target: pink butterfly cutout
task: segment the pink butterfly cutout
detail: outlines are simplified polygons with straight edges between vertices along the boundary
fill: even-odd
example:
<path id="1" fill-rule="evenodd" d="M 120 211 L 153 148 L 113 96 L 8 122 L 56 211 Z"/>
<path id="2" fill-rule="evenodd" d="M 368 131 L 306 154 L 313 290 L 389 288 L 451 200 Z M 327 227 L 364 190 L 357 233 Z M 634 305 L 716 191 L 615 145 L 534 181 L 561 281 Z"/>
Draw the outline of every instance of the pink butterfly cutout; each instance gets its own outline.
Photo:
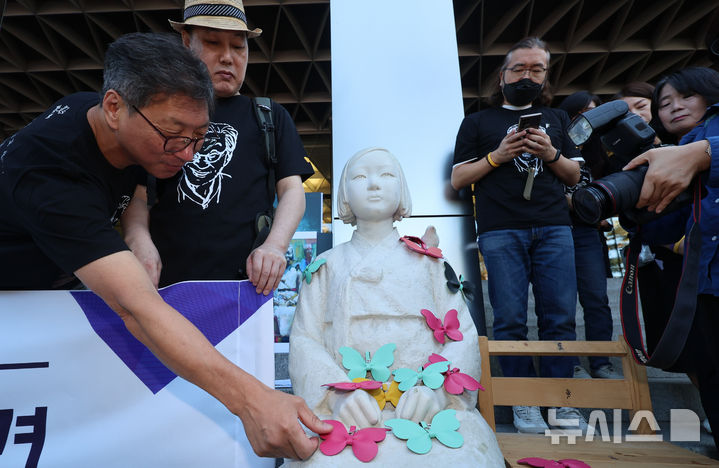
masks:
<path id="1" fill-rule="evenodd" d="M 485 390 L 477 380 L 467 374 L 460 372 L 459 368 L 450 368 L 445 374 L 444 388 L 448 393 L 458 395 L 462 393 L 466 389 L 472 391 L 479 389 L 483 391 Z M 433 352 L 425 366 L 439 362 L 446 361 L 448 360 L 440 355 Z"/>
<path id="2" fill-rule="evenodd" d="M 428 325 L 433 331 L 435 339 L 441 344 L 445 344 L 445 334 L 454 341 L 460 341 L 463 339 L 463 335 L 459 329 L 460 323 L 457 317 L 458 313 L 456 309 L 451 309 L 445 314 L 444 323 L 430 311 L 426 309 L 422 309 L 420 312 L 425 318 Z"/>
<path id="3" fill-rule="evenodd" d="M 518 460 L 517 463 L 539 468 L 591 468 L 590 466 L 582 461 L 574 459 L 565 459 L 556 461 L 537 457 L 529 457 Z"/>
<path id="4" fill-rule="evenodd" d="M 382 383 L 377 381 L 369 380 L 358 382 L 341 382 L 324 384 L 322 385 L 340 390 L 350 391 L 359 389 L 368 390 L 373 390 L 378 389 L 382 387 Z"/>
<path id="5" fill-rule="evenodd" d="M 412 236 L 404 236 L 399 239 L 404 242 L 409 249 L 415 252 L 432 257 L 437 258 L 443 258 L 442 250 L 437 247 L 427 247 L 424 241 L 418 237 Z"/>
<path id="6" fill-rule="evenodd" d="M 328 456 L 336 455 L 342 451 L 346 446 L 351 445 L 354 454 L 361 462 L 369 462 L 378 454 L 378 447 L 377 443 L 385 439 L 388 428 L 367 428 L 356 430 L 356 426 L 351 426 L 349 432 L 345 428 L 344 424 L 339 421 L 333 420 L 324 420 L 334 427 L 332 431 L 326 434 L 319 434 L 323 440 L 320 444 L 319 448 L 322 453 Z"/>

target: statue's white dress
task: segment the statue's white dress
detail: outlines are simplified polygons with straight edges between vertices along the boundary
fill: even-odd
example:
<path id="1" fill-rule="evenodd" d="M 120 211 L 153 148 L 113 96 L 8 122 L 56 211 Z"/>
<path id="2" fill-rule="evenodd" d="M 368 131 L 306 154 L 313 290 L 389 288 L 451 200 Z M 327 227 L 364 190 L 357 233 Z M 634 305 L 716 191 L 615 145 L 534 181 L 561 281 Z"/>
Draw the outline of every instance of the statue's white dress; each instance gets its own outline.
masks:
<path id="1" fill-rule="evenodd" d="M 339 245 L 319 257 L 328 260 L 312 277 L 311 283 L 302 286 L 291 333 L 289 367 L 294 392 L 305 399 L 309 407 L 322 419 L 333 419 L 328 400 L 329 390 L 323 384 L 349 380 L 338 351 L 341 346 L 351 346 L 364 356 L 367 350 L 373 354 L 382 344 L 397 343 L 392 370 L 400 368 L 419 369 L 433 352 L 440 354 L 451 362 L 451 366 L 480 380 L 480 360 L 476 330 L 461 294 L 450 292 L 445 282 L 443 260 L 412 252 L 400 241 L 398 231 L 394 230 L 375 246 L 355 230 L 350 242 Z M 460 449 L 450 449 L 433 439 L 431 452 L 422 456 L 415 454 L 390 432 L 380 445 L 377 457 L 371 462 L 379 466 L 436 466 L 440 462 L 449 466 L 504 467 L 504 462 L 493 432 L 476 409 L 477 393 L 465 391 L 462 395 L 450 395 L 441 387 L 437 391 L 446 395 L 446 407 L 455 409 L 465 443 Z M 448 338 L 444 345 L 437 342 L 421 314 L 420 309 L 428 309 L 443 321 L 446 311 L 457 309 L 464 340 L 455 342 Z M 318 450 L 308 461 L 291 463 L 285 466 L 326 466 L 330 467 L 362 466 L 348 447 L 338 455 L 327 457 Z M 387 403 L 377 426 L 383 427 L 382 422 L 395 417 L 393 405 Z"/>

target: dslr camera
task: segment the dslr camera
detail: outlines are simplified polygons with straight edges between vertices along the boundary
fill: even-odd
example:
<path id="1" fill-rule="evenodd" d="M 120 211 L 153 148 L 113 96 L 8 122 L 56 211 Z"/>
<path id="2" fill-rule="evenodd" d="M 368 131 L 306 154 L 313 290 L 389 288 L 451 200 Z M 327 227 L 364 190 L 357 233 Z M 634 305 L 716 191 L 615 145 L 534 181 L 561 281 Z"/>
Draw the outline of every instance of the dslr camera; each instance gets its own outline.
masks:
<path id="1" fill-rule="evenodd" d="M 640 116 L 629 112 L 628 106 L 622 99 L 606 103 L 577 116 L 568 127 L 568 135 L 575 145 L 580 146 L 587 142 L 592 135 L 598 136 L 604 148 L 612 153 L 613 166 L 616 171 L 577 190 L 572 194 L 572 199 L 575 215 L 585 223 L 595 224 L 603 219 L 621 214 L 628 220 L 637 224 L 643 224 L 676 209 L 692 200 L 691 188 L 677 196 L 663 212 L 659 215 L 646 209 L 637 209 L 635 206 L 639 198 L 643 182 L 648 166 L 642 166 L 630 171 L 621 171 L 621 167 L 635 157 L 652 148 L 656 133 Z"/>

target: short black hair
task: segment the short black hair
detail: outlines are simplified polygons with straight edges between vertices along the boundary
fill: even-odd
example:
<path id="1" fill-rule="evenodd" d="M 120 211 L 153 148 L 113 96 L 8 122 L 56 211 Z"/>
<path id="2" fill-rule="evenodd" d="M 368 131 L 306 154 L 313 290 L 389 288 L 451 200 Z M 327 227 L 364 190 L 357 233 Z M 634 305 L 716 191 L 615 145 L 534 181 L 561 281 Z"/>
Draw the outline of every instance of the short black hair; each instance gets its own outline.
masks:
<path id="1" fill-rule="evenodd" d="M 110 89 L 117 91 L 127 103 L 130 110 L 134 106 L 141 108 L 146 106 L 156 99 L 177 95 L 183 95 L 195 100 L 205 102 L 210 113 L 214 107 L 214 95 L 212 83 L 205 64 L 188 49 L 184 47 L 177 35 L 166 33 L 131 33 L 122 36 L 110 45 L 105 55 L 103 78 L 103 95 Z"/>
<path id="2" fill-rule="evenodd" d="M 701 96 L 709 106 L 719 102 L 719 72 L 710 68 L 704 67 L 688 67 L 675 72 L 660 79 L 655 88 L 652 97 L 651 109 L 653 117 L 655 117 L 658 133 L 664 143 L 677 138 L 669 135 L 658 117 L 658 108 L 660 95 L 664 87 L 668 84 L 672 86 L 678 93 L 685 95 L 697 94 Z"/>

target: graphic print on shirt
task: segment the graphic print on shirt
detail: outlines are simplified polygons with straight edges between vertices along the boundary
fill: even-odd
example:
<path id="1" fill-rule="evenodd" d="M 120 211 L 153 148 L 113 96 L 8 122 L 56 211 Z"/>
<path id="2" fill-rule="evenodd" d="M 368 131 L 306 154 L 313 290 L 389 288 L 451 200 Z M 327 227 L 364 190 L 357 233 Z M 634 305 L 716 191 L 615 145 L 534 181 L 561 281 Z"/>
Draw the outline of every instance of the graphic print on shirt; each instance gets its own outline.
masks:
<path id="1" fill-rule="evenodd" d="M 189 200 L 206 209 L 213 200 L 218 204 L 220 200 L 223 178 L 232 176 L 222 172 L 231 160 L 236 146 L 238 134 L 237 130 L 229 124 L 211 122 L 209 125 L 204 146 L 194 156 L 193 160 L 182 167 L 182 173 L 177 186 L 178 203 Z"/>
<path id="2" fill-rule="evenodd" d="M 117 223 L 121 216 L 129 205 L 130 201 L 131 201 L 131 197 L 127 195 L 122 195 L 120 200 L 116 209 L 111 217 L 111 224 L 114 225 Z"/>
<path id="3" fill-rule="evenodd" d="M 519 172 L 528 172 L 529 167 L 533 167 L 536 168 L 536 175 L 543 173 L 543 160 L 530 153 L 525 152 L 513 159 L 514 164 Z M 514 124 L 507 129 L 507 135 L 518 128 L 518 124 Z M 546 128 L 540 124 L 539 129 L 546 134 Z"/>

